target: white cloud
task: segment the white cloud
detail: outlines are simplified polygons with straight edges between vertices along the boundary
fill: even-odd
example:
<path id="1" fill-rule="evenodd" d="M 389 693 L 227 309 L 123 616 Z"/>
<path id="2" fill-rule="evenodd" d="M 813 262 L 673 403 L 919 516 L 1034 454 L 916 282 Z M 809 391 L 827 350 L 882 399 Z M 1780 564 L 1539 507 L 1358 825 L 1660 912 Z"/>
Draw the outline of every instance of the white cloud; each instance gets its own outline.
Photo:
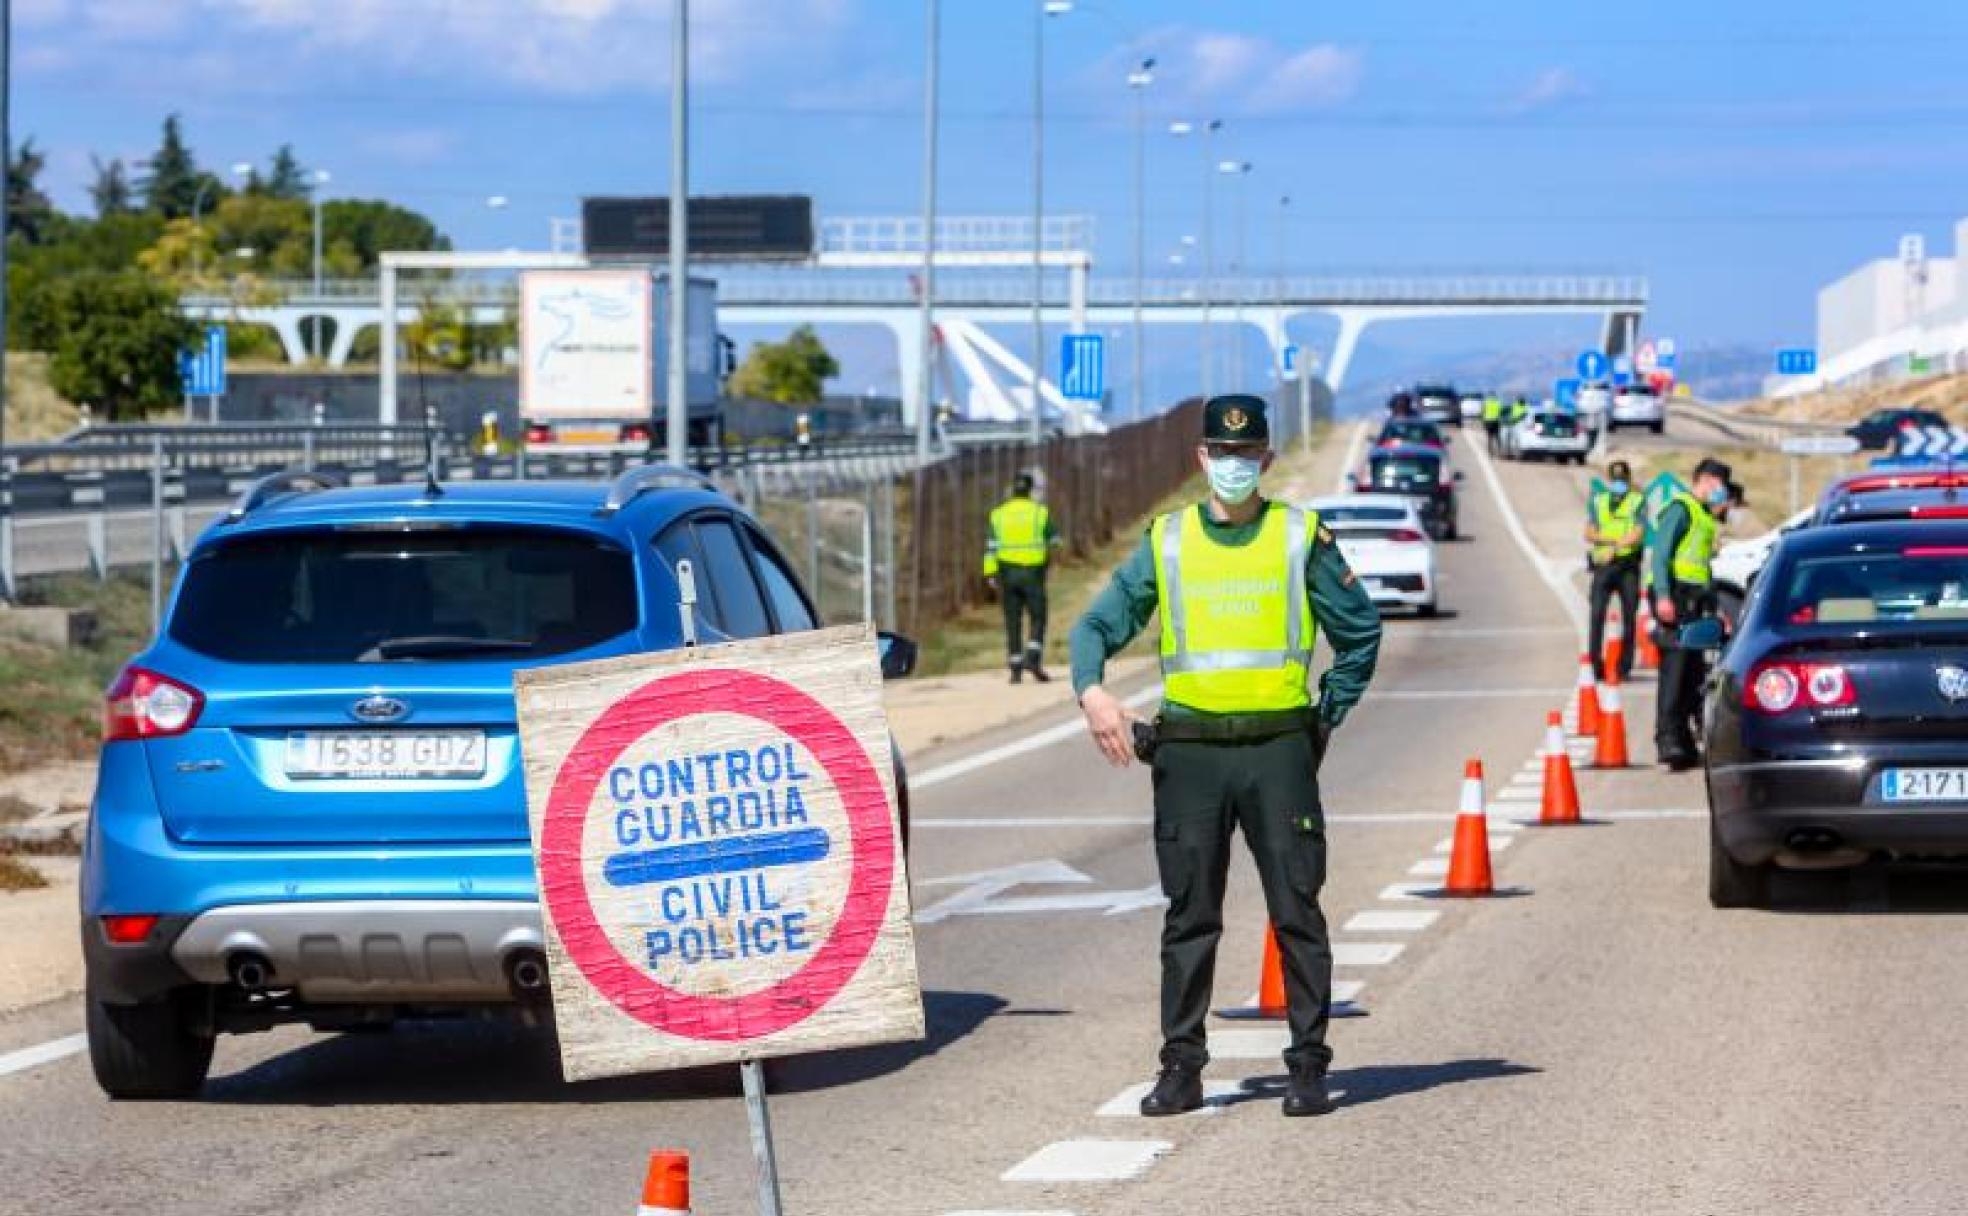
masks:
<path id="1" fill-rule="evenodd" d="M 1565 67 L 1552 67 L 1544 70 L 1505 104 L 1506 111 L 1513 114 L 1526 114 L 1590 95 L 1590 89 L 1574 71 Z"/>
<path id="2" fill-rule="evenodd" d="M 427 167 L 444 159 L 456 145 L 452 131 L 434 128 L 405 128 L 396 130 L 373 132 L 363 135 L 357 142 L 362 149 L 399 164 L 414 167 Z"/>
<path id="3" fill-rule="evenodd" d="M 1136 42 L 1118 49 L 1098 67 L 1102 86 L 1147 52 L 1159 60 L 1156 87 L 1188 106 L 1209 106 L 1228 112 L 1270 113 L 1335 105 L 1355 95 L 1364 76 L 1364 56 L 1360 50 L 1327 43 L 1294 46 L 1244 34 L 1167 25 L 1151 31 Z"/>

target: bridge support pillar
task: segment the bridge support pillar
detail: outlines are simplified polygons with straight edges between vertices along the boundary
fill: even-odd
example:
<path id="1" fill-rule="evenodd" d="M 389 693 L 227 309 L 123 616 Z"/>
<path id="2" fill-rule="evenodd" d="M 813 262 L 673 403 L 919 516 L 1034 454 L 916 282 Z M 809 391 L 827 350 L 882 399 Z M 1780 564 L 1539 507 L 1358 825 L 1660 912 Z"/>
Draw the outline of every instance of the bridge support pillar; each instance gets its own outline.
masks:
<path id="1" fill-rule="evenodd" d="M 302 317 L 292 313 L 282 313 L 274 318 L 270 323 L 280 341 L 287 364 L 294 366 L 304 365 L 307 360 L 307 348 L 302 331 Z"/>
<path id="2" fill-rule="evenodd" d="M 1335 397 L 1341 392 L 1346 374 L 1357 347 L 1360 336 L 1373 318 L 1368 314 L 1348 309 L 1338 309 L 1335 313 L 1339 328 L 1331 355 L 1327 361 L 1324 379 Z"/>
<path id="3" fill-rule="evenodd" d="M 379 277 L 379 305 L 381 317 L 379 348 L 379 425 L 395 425 L 398 420 L 397 376 L 398 372 L 398 324 L 397 305 L 398 289 L 397 268 L 389 254 L 381 258 Z"/>
<path id="4" fill-rule="evenodd" d="M 326 356 L 328 365 L 337 368 L 345 366 L 349 360 L 357 333 L 362 327 L 361 318 L 347 313 L 339 312 L 333 316 L 335 327 L 332 341 Z"/>
<path id="5" fill-rule="evenodd" d="M 1270 378 L 1283 379 L 1283 352 L 1288 342 L 1287 330 L 1289 315 L 1286 310 L 1276 307 L 1263 309 L 1259 316 L 1259 327 L 1264 337 L 1270 357 Z"/>
<path id="6" fill-rule="evenodd" d="M 923 333 L 919 315 L 911 311 L 906 318 L 896 317 L 885 322 L 897 341 L 897 366 L 900 383 L 902 424 L 913 431 L 922 410 L 931 404 L 922 400 Z"/>
<path id="7" fill-rule="evenodd" d="M 1605 316 L 1601 347 L 1609 359 L 1630 353 L 1636 348 L 1641 315 L 1638 311 L 1610 311 Z"/>

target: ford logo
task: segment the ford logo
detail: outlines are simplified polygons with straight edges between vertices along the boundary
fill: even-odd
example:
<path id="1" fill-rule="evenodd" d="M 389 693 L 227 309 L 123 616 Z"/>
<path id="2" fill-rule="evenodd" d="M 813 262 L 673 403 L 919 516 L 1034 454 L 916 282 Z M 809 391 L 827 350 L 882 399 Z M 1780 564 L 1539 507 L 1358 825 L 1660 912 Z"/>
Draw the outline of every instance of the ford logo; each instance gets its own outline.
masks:
<path id="1" fill-rule="evenodd" d="M 358 721 L 370 723 L 394 722 L 406 716 L 411 708 L 404 701 L 379 694 L 366 697 L 354 703 L 350 708 L 350 715 Z"/>
<path id="2" fill-rule="evenodd" d="M 1957 665 L 1941 665 L 1935 671 L 1937 688 L 1941 695 L 1951 702 L 1959 702 L 1968 698 L 1968 671 Z"/>

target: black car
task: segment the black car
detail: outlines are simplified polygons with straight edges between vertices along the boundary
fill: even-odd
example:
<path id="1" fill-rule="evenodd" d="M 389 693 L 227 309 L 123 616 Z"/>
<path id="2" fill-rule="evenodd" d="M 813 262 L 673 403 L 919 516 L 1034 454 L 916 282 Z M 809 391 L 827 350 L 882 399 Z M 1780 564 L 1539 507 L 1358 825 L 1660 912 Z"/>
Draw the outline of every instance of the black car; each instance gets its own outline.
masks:
<path id="1" fill-rule="evenodd" d="M 1412 392 L 1419 417 L 1439 425 L 1451 425 L 1460 427 L 1462 420 L 1460 396 L 1454 387 L 1443 384 L 1418 384 Z"/>
<path id="2" fill-rule="evenodd" d="M 1359 491 L 1397 494 L 1414 499 L 1421 517 L 1431 536 L 1436 539 L 1453 539 L 1458 535 L 1456 485 L 1462 475 L 1449 469 L 1444 452 L 1438 448 L 1413 445 L 1398 445 L 1373 449 L 1355 485 Z"/>
<path id="3" fill-rule="evenodd" d="M 1374 441 L 1375 448 L 1411 445 L 1441 449 L 1446 447 L 1447 440 L 1436 424 L 1419 418 L 1403 416 L 1399 417 L 1390 416 L 1383 424 Z"/>
<path id="4" fill-rule="evenodd" d="M 1908 407 L 1886 407 L 1874 411 L 1859 422 L 1847 428 L 1845 433 L 1858 441 L 1864 450 L 1881 450 L 1891 447 L 1900 431 L 1909 427 L 1947 427 L 1949 423 L 1945 417 L 1932 410 Z"/>
<path id="5" fill-rule="evenodd" d="M 1871 857 L 1968 857 L 1968 520 L 1939 519 L 1803 529 L 1786 537 L 1759 581 L 1708 692 L 1703 727 L 1711 818 L 1710 897 L 1718 908 L 1766 903 L 1772 865 L 1815 868 L 1857 863 Z"/>
<path id="6" fill-rule="evenodd" d="M 1844 496 L 1829 504 L 1824 511 L 1820 526 L 1901 520 L 1968 519 L 1968 493 L 1957 485 L 1944 485 L 1889 489 Z"/>

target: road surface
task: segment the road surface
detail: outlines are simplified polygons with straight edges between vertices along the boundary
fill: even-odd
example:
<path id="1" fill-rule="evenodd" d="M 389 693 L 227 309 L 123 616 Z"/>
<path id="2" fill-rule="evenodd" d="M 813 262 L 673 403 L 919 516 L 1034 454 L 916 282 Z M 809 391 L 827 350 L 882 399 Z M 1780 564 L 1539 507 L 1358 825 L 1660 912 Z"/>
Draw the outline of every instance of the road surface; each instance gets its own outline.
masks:
<path id="1" fill-rule="evenodd" d="M 1862 876 L 1786 884 L 1782 911 L 1716 913 L 1704 901 L 1705 829 L 1699 778 L 1638 770 L 1580 775 L 1590 827 L 1525 830 L 1544 712 L 1561 704 L 1576 672 L 1572 618 L 1521 547 L 1578 506 L 1553 479 L 1497 470 L 1532 526 L 1511 527 L 1477 458 L 1464 451 L 1464 541 L 1443 547 L 1445 618 L 1390 623 L 1381 669 L 1366 702 L 1340 734 L 1324 775 L 1333 864 L 1324 903 L 1337 935 L 1340 980 L 1371 1016 L 1335 1023 L 1337 1114 L 1313 1121 L 1280 1118 L 1276 1027 L 1217 1024 L 1211 1111 L 1165 1122 L 1130 1116 L 1156 1058 L 1156 911 L 1144 774 L 1106 770 L 1071 721 L 1064 695 L 1039 719 L 917 758 L 913 876 L 931 1038 L 923 1045 L 777 1063 L 773 1106 L 789 1213 L 1026 1212 L 1641 1213 L 1939 1212 L 1957 1210 L 1968 1172 L 1957 1149 L 1968 1067 L 1958 1028 L 1968 995 L 1952 884 Z M 431 1026 L 323 1038 L 295 1030 L 222 1041 L 208 1093 L 200 1103 L 110 1104 L 96 1091 L 83 1056 L 0 1057 L 0 1210 L 28 1213 L 581 1214 L 631 1211 L 651 1147 L 692 1151 L 697 1212 L 745 1212 L 752 1201 L 745 1119 L 725 1072 L 563 1087 L 546 1037 L 504 1027 Z M 1401 896 L 1439 870 L 1465 758 L 1487 764 L 1499 879 L 1530 894 L 1485 902 L 1431 903 Z M 1241 1004 L 1256 985 L 1263 919 L 1251 869 L 1239 863 L 1218 974 L 1219 1004 Z M 79 1004 L 68 999 L 0 1021 L 0 1054 L 56 1043 L 80 1029 Z M 1628 687 L 1634 759 L 1649 760 L 1646 683 Z M 1339 469 L 1337 442 L 1318 472 L 1322 492 Z"/>

